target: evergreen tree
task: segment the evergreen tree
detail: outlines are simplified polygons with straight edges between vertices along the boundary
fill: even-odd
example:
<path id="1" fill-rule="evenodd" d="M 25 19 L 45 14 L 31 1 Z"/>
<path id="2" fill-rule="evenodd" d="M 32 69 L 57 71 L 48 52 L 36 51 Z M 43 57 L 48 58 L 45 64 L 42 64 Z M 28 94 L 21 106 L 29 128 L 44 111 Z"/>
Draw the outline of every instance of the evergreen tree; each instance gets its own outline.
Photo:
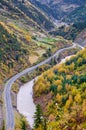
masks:
<path id="1" fill-rule="evenodd" d="M 44 129 L 45 130 L 47 130 L 47 125 L 46 118 L 44 118 L 44 127 L 43 125 Z"/>
<path id="2" fill-rule="evenodd" d="M 36 107 L 36 111 L 34 117 L 34 128 L 37 128 L 41 125 L 43 125 L 43 115 L 42 110 L 40 105 L 38 104 Z"/>
<path id="3" fill-rule="evenodd" d="M 21 128 L 22 130 L 26 130 L 26 126 L 27 128 L 25 120 L 22 118 L 21 121 Z"/>

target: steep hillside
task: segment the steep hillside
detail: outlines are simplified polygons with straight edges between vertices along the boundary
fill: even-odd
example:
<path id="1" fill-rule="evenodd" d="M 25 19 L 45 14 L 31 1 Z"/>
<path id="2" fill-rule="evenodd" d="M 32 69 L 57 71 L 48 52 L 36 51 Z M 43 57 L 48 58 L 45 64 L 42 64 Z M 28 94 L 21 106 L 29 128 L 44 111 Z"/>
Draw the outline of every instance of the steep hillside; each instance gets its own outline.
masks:
<path id="1" fill-rule="evenodd" d="M 74 23 L 80 21 L 78 22 L 82 22 L 86 20 L 86 2 L 85 4 L 79 7 L 67 15 L 68 16 L 64 18 L 63 21 L 71 23 Z"/>
<path id="2" fill-rule="evenodd" d="M 78 0 L 79 1 L 75 0 L 30 0 L 32 3 L 43 11 L 49 16 L 54 18 L 55 19 L 63 19 L 63 17 L 64 17 L 71 12 L 80 6 L 86 4 L 86 2 L 83 0 L 82 1 Z"/>
<path id="3" fill-rule="evenodd" d="M 46 128 L 48 129 L 52 128 L 54 130 L 81 130 L 86 129 L 86 87 L 86 47 L 85 49 L 81 51 L 75 56 L 70 59 L 71 60 L 66 61 L 66 63 L 57 65 L 55 66 L 51 69 L 45 72 L 39 77 L 37 81 L 35 81 L 34 90 L 34 100 L 36 104 L 40 104 L 42 108 L 44 117 L 46 118 Z M 38 127 L 35 129 L 38 130 L 41 126 L 41 129 L 45 126 L 41 123 L 39 123 Z"/>
<path id="4" fill-rule="evenodd" d="M 45 33 L 44 29 L 47 30 L 52 28 L 53 27 L 54 27 L 52 23 L 48 18 L 48 17 L 44 15 L 41 11 L 34 6 L 28 1 L 24 2 L 20 0 L 14 1 L 16 0 L 1 0 L 0 3 L 0 42 L 1 46 L 0 51 L 0 72 L 1 70 L 0 79 L 0 83 L 1 85 L 2 81 L 7 79 L 14 74 L 17 73 L 28 66 L 29 66 L 38 60 L 39 57 L 45 52 L 47 48 L 45 46 L 44 49 L 41 42 L 41 45 L 38 45 L 37 41 L 35 42 L 32 37 L 34 35 L 42 36 L 41 35 L 43 34 L 40 32 L 44 32 Z M 33 62 L 32 63 L 32 59 L 35 55 L 35 58 Z M 40 49 L 41 53 L 40 55 L 39 51 Z M 45 35 L 44 33 L 43 35 Z M 38 52 L 37 50 L 38 48 Z"/>
<path id="5" fill-rule="evenodd" d="M 54 8 L 55 9 L 51 8 L 52 7 L 48 5 L 50 4 L 44 4 L 43 1 L 33 0 L 31 0 L 32 5 L 33 4 L 41 10 L 48 16 L 52 19 L 52 18 L 59 19 L 60 17 L 60 15 L 58 9 Z M 46 3 L 46 2 L 45 1 L 45 3 Z"/>
<path id="6" fill-rule="evenodd" d="M 65 17 L 63 20 L 65 22 L 69 24 L 65 25 L 64 25 L 58 28 L 54 31 L 50 32 L 50 34 L 55 35 L 60 35 L 67 39 L 68 39 L 79 42 L 80 43 L 81 42 L 83 42 L 83 45 L 86 45 L 86 41 L 85 43 L 86 39 L 85 35 L 84 37 L 86 26 L 86 4 L 84 5 L 82 5 L 70 13 L 66 16 Z M 79 38 L 83 40 L 81 40 L 79 41 Z"/>
<path id="7" fill-rule="evenodd" d="M 37 30 L 32 30 L 32 28 L 28 28 L 30 27 L 23 21 L 21 23 L 21 20 L 16 20 L 16 23 L 14 19 L 9 19 L 6 21 L 1 17 L 2 18 L 4 22 L 0 22 L 0 46 L 1 44 L 0 53 L 0 67 L 1 65 L 0 72 L 1 70 L 0 77 L 0 84 L 4 82 L 2 81 L 5 81 L 14 74 L 19 72 L 28 67 L 32 65 L 38 61 L 39 62 L 43 60 L 49 56 L 51 55 L 48 55 L 55 52 L 57 50 L 64 47 L 72 45 L 71 44 L 71 42 L 64 39 L 65 38 L 59 37 L 57 38 L 45 36 L 45 34 L 40 34 L 42 33 L 35 31 Z M 46 53 L 50 53 L 48 54 Z"/>
<path id="8" fill-rule="evenodd" d="M 86 27 L 86 2 L 84 1 L 68 0 L 70 1 L 66 0 L 55 0 L 57 1 L 51 0 L 46 0 L 48 1 L 42 0 L 44 1 L 36 0 L 30 0 L 33 5 L 34 5 L 41 10 L 48 16 L 52 19 L 54 18 L 55 19 L 65 22 L 69 24 L 68 26 L 63 26 L 60 28 L 54 31 L 50 31 L 50 34 L 54 35 L 57 36 L 55 35 L 60 35 L 67 39 L 73 40 L 73 41 L 75 40 L 76 42 L 77 37 L 81 36 L 82 37 L 84 36 L 78 35 L 81 33 L 82 35 L 81 31 L 85 31 L 84 30 Z M 83 40 L 84 43 L 85 39 L 85 37 Z M 57 25 L 58 27 L 58 23 L 57 21 Z M 52 30 L 54 30 L 53 28 Z"/>
<path id="9" fill-rule="evenodd" d="M 71 25 L 67 26 L 62 26 L 57 29 L 57 30 L 50 32 L 50 34 L 57 36 L 55 35 L 59 35 L 62 36 L 67 39 L 74 40 L 72 41 L 76 40 L 76 38 L 80 36 L 81 37 L 83 36 L 79 35 L 80 33 L 83 34 L 81 32 L 85 30 L 86 28 L 86 21 L 83 20 L 82 22 L 76 22 Z M 82 38 L 85 39 L 85 37 Z"/>
<path id="10" fill-rule="evenodd" d="M 30 64 L 28 55 L 29 51 L 26 47 L 26 46 L 20 43 L 17 38 L 16 35 L 12 34 L 9 29 L 5 26 L 5 24 L 1 22 L 0 25 L 0 73 L 1 71 L 0 76 L 0 83 L 1 83 L 3 79 L 9 78 L 13 74 L 18 71 L 19 71 L 19 69 L 23 68 L 28 65 Z"/>
<path id="11" fill-rule="evenodd" d="M 4 15 L 8 17 L 13 17 L 14 19 L 21 18 L 23 19 L 24 17 L 30 26 L 34 26 L 35 27 L 36 25 L 36 28 L 39 27 L 37 28 L 49 30 L 55 26 L 53 24 L 45 14 L 44 16 L 44 13 L 34 6 L 27 0 L 24 2 L 20 0 L 20 1 L 18 0 L 14 1 L 16 0 L 11 0 L 10 2 L 6 0 L 2 0 L 1 2 L 0 0 L 0 5 L 1 9 L 0 10 L 3 16 Z"/>

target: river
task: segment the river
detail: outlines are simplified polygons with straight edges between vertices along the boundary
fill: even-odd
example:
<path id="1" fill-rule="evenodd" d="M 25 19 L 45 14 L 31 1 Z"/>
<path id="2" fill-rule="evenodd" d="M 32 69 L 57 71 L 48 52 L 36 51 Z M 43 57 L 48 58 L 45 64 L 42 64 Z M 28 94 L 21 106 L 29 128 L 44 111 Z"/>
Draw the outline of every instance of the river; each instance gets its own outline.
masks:
<path id="1" fill-rule="evenodd" d="M 27 83 L 22 86 L 21 87 L 17 96 L 17 108 L 21 114 L 25 116 L 31 127 L 33 127 L 34 119 L 33 118 L 35 110 L 35 108 L 36 108 L 34 103 L 33 102 L 33 97 L 32 99 L 33 92 L 33 88 L 34 80 L 31 80 L 31 81 Z"/>
<path id="2" fill-rule="evenodd" d="M 28 82 L 22 86 L 21 87 L 18 93 L 17 98 L 17 108 L 20 113 L 25 116 L 30 126 L 33 127 L 34 120 L 33 115 L 34 117 L 34 113 L 36 109 L 36 107 L 33 101 L 33 97 L 32 94 L 33 96 L 33 91 L 34 79 L 32 80 L 29 82 Z M 67 56 L 66 58 L 62 59 L 60 63 L 62 63 L 66 61 L 68 58 L 69 60 L 71 56 Z"/>

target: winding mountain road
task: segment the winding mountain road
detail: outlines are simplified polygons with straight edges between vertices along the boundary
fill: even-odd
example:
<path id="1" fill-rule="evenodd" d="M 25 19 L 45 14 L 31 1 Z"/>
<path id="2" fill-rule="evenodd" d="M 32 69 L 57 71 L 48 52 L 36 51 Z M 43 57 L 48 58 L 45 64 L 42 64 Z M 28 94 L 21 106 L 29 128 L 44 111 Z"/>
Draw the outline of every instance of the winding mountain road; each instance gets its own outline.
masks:
<path id="1" fill-rule="evenodd" d="M 12 85 L 14 82 L 15 81 L 20 77 L 25 74 L 28 73 L 30 73 L 37 68 L 42 65 L 48 63 L 54 58 L 60 54 L 58 53 L 60 53 L 65 50 L 67 49 L 71 49 L 77 46 L 76 45 L 74 42 L 73 45 L 70 47 L 64 48 L 59 50 L 53 55 L 49 58 L 42 62 L 36 65 L 26 69 L 23 71 L 17 74 L 7 81 L 6 85 L 5 83 L 4 96 L 5 107 L 6 113 L 6 130 L 14 130 L 15 123 L 14 122 L 14 113 L 12 104 L 11 95 L 11 89 Z"/>

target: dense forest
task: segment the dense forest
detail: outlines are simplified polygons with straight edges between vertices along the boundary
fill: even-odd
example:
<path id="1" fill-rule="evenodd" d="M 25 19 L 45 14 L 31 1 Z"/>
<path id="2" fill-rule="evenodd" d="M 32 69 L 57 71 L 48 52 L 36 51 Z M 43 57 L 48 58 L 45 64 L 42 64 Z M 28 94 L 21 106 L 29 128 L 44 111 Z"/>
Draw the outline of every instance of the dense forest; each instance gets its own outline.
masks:
<path id="1" fill-rule="evenodd" d="M 40 104 L 40 105 L 42 108 L 43 112 L 43 116 L 46 120 L 46 123 L 47 129 L 60 130 L 81 130 L 86 129 L 86 47 L 85 49 L 79 52 L 78 53 L 77 55 L 72 57 L 70 60 L 66 61 L 66 63 L 56 65 L 51 69 L 45 72 L 40 76 L 39 76 L 37 81 L 35 81 L 34 90 L 34 100 L 36 104 Z M 44 126 L 41 122 L 35 130 L 43 130 Z"/>

